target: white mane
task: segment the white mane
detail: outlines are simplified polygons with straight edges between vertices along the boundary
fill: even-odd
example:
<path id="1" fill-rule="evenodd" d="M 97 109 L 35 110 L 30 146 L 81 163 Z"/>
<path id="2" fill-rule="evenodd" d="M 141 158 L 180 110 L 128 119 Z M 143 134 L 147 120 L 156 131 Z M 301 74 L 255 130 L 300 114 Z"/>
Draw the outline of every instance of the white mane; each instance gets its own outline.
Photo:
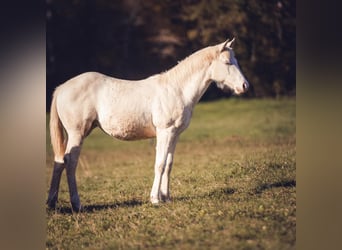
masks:
<path id="1" fill-rule="evenodd" d="M 163 82 L 169 83 L 171 81 L 178 81 L 185 82 L 184 80 L 200 69 L 204 68 L 209 66 L 212 61 L 218 56 L 219 52 L 217 46 L 211 46 L 200 50 L 192 54 L 181 61 L 179 63 L 169 70 L 160 74 L 161 80 Z"/>

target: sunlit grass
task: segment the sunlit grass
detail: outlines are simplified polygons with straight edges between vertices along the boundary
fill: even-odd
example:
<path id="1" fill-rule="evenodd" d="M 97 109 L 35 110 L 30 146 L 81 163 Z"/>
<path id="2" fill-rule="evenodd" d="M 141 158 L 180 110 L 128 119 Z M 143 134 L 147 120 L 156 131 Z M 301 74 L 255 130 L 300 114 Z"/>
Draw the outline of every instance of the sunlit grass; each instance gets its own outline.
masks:
<path id="1" fill-rule="evenodd" d="M 296 190 L 295 103 L 294 99 L 273 100 L 269 99 L 257 100 L 230 99 L 209 103 L 201 103 L 196 108 L 189 128 L 183 133 L 177 146 L 171 181 L 171 194 L 173 199 L 171 203 L 154 206 L 149 203 L 149 194 L 153 179 L 154 147 L 154 139 L 135 142 L 122 142 L 105 135 L 99 130 L 95 130 L 85 142 L 81 155 L 77 172 L 80 198 L 87 211 L 79 214 L 71 214 L 65 174 L 62 179 L 58 207 L 56 211 L 47 211 L 47 248 L 56 249 L 77 249 L 81 248 L 98 249 L 263 249 L 294 249 L 296 240 Z M 52 169 L 52 156 L 48 138 L 47 141 L 47 191 Z"/>

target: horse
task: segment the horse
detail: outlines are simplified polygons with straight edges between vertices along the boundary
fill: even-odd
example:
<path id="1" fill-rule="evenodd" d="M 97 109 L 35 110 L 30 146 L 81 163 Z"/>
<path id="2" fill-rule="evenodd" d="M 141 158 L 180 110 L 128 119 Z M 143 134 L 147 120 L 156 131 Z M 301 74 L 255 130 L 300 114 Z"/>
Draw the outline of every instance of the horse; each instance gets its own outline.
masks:
<path id="1" fill-rule="evenodd" d="M 150 195 L 150 200 L 152 204 L 171 201 L 169 187 L 169 183 L 176 144 L 180 135 L 189 125 L 194 107 L 198 102 L 211 83 L 215 82 L 220 89 L 229 88 L 236 96 L 248 91 L 249 84 L 240 69 L 232 48 L 233 38 L 222 43 L 204 48 L 192 54 L 169 70 L 141 80 L 126 80 L 114 78 L 97 72 L 87 72 L 79 75 L 67 81 L 56 88 L 53 94 L 50 113 L 50 130 L 51 142 L 54 154 L 54 165 L 47 202 L 48 208 L 55 208 L 57 203 L 59 186 L 62 172 L 66 169 L 67 180 L 72 211 L 79 212 L 82 208 L 78 194 L 75 173 L 83 141 L 96 126 L 107 134 L 121 140 L 136 140 L 156 137 L 156 142 L 154 170 L 154 179 Z"/>

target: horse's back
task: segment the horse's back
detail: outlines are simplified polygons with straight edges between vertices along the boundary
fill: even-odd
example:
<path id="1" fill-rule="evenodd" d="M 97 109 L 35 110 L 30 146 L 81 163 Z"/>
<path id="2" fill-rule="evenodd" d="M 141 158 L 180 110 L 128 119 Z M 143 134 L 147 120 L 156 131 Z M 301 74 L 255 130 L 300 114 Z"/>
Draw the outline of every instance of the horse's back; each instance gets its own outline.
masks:
<path id="1" fill-rule="evenodd" d="M 74 98 L 83 93 L 85 94 L 89 92 L 93 92 L 95 87 L 102 81 L 100 80 L 106 77 L 106 76 L 100 73 L 94 72 L 87 72 L 76 76 L 68 80 L 59 86 L 57 87 L 56 92 L 58 92 L 60 96 L 61 95 L 70 95 L 70 97 Z"/>
<path id="2" fill-rule="evenodd" d="M 154 93 L 153 83 L 149 81 L 131 81 L 114 78 L 95 72 L 88 72 L 77 76 L 67 81 L 56 89 L 57 107 L 61 121 L 67 129 L 78 130 L 80 127 L 82 131 L 87 131 L 95 126 L 100 126 L 106 133 L 120 139 L 131 140 L 155 137 L 155 129 L 152 123 L 152 116 L 151 109 Z"/>

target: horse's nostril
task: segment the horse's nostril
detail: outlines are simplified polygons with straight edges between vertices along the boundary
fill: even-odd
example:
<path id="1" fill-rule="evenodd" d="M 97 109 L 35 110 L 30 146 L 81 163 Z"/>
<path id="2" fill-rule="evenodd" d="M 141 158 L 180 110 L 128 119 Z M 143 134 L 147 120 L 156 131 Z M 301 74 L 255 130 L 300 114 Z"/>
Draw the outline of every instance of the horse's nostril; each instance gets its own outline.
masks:
<path id="1" fill-rule="evenodd" d="M 248 88 L 248 85 L 245 81 L 243 84 L 243 88 L 245 92 Z"/>

